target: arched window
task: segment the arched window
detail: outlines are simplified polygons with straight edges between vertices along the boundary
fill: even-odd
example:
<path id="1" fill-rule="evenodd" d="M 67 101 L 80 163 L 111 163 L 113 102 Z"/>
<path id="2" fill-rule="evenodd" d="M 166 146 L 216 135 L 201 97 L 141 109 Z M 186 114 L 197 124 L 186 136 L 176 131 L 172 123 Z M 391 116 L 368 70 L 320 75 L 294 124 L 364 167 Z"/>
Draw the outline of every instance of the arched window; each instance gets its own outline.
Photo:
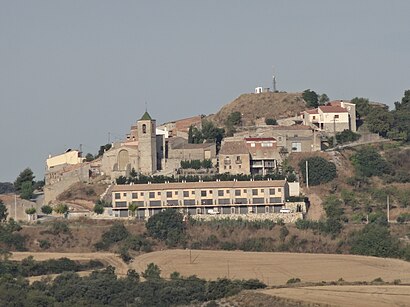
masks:
<path id="1" fill-rule="evenodd" d="M 143 124 L 142 126 L 142 130 L 143 134 L 146 134 L 146 124 Z"/>

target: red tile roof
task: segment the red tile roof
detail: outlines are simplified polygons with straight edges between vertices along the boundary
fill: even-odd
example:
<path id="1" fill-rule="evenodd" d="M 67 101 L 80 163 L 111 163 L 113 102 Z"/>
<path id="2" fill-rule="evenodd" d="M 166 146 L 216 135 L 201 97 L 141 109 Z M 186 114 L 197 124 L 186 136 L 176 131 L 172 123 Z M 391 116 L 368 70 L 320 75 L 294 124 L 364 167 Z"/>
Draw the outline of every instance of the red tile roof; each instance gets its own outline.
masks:
<path id="1" fill-rule="evenodd" d="M 346 113 L 348 112 L 347 109 L 343 108 L 339 106 L 320 106 L 319 109 L 324 113 Z"/>
<path id="2" fill-rule="evenodd" d="M 316 108 L 317 109 L 306 110 L 305 112 L 309 114 L 318 114 L 318 109 Z"/>

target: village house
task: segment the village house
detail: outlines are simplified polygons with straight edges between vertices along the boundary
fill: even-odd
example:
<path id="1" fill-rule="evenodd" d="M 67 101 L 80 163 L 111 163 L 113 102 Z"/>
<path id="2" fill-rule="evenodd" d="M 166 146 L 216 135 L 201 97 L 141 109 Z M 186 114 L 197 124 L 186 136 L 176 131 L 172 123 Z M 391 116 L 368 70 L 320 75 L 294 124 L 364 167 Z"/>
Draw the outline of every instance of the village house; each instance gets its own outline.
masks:
<path id="1" fill-rule="evenodd" d="M 198 215 L 215 215 L 219 214 L 223 215 L 240 214 L 259 214 L 280 213 L 281 209 L 286 208 L 286 198 L 289 197 L 289 185 L 287 181 L 283 180 L 272 180 L 268 181 L 225 181 L 203 182 L 183 182 L 173 183 L 151 184 L 115 185 L 112 190 L 112 214 L 116 217 L 126 217 L 134 215 L 129 209 L 129 204 L 136 204 L 138 208 L 135 214 L 137 218 L 147 218 L 167 208 L 179 209 L 183 214 Z M 306 207 L 301 204 L 289 210 L 302 213 L 306 212 Z M 299 194 L 299 190 L 296 189 L 295 193 Z"/>
<path id="2" fill-rule="evenodd" d="M 330 134 L 336 134 L 337 132 L 341 132 L 345 130 L 350 130 L 356 133 L 356 108 L 355 104 L 341 100 L 336 100 L 338 101 L 333 101 L 323 106 L 319 106 L 318 108 L 304 111 L 301 115 L 301 119 L 303 120 L 303 124 L 313 127 L 318 130 Z"/>

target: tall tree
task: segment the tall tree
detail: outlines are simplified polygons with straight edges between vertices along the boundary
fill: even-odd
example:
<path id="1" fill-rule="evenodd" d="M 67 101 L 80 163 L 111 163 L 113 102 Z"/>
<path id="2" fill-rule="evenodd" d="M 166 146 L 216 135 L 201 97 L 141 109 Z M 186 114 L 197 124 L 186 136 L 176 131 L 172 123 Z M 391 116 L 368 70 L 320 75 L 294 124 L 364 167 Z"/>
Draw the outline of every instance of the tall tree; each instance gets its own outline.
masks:
<path id="1" fill-rule="evenodd" d="M 2 222 L 6 221 L 8 215 L 7 208 L 4 204 L 2 200 L 0 200 L 0 222 Z"/>
<path id="2" fill-rule="evenodd" d="M 307 89 L 303 92 L 302 97 L 306 102 L 308 107 L 313 108 L 317 108 L 319 104 L 318 97 L 317 93 L 308 89 Z"/>
<path id="3" fill-rule="evenodd" d="M 365 122 L 367 126 L 371 132 L 380 134 L 381 136 L 386 137 L 388 132 L 389 132 L 393 124 L 394 119 L 392 114 L 388 111 L 386 109 L 378 108 L 373 108 L 368 114 L 366 118 Z"/>
<path id="4" fill-rule="evenodd" d="M 24 182 L 30 182 L 32 186 L 33 184 L 34 186 L 34 181 L 35 175 L 34 177 L 32 170 L 29 168 L 27 168 L 23 170 L 16 179 L 14 183 L 14 186 L 17 192 L 19 192 L 21 191 L 22 185 Z"/>
<path id="5" fill-rule="evenodd" d="M 330 99 L 329 98 L 327 95 L 327 94 L 324 93 L 320 95 L 319 100 L 319 105 L 324 105 L 328 102 L 329 102 Z"/>
<path id="6" fill-rule="evenodd" d="M 359 119 L 367 116 L 371 109 L 371 107 L 367 98 L 362 98 L 356 97 L 352 99 L 351 102 L 352 103 L 356 105 L 356 110 L 357 116 Z"/>
<path id="7" fill-rule="evenodd" d="M 395 136 L 405 141 L 410 141 L 410 90 L 406 90 L 402 99 L 401 103 L 397 102 L 395 104 L 395 109 L 392 113 L 393 117 L 393 124 L 392 130 L 389 134 L 389 137 L 393 137 Z"/>

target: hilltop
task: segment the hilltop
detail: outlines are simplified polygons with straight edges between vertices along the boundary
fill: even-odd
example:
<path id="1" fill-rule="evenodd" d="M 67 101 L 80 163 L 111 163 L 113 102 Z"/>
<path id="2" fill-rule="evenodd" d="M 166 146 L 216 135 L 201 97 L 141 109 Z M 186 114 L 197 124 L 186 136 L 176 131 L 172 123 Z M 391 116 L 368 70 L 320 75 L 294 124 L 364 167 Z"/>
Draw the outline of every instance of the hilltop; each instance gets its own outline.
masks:
<path id="1" fill-rule="evenodd" d="M 277 119 L 295 116 L 297 113 L 306 109 L 306 103 L 302 97 L 302 93 L 291 93 L 279 92 L 275 93 L 271 92 L 255 94 L 252 93 L 243 94 L 231 102 L 225 105 L 215 114 L 208 116 L 209 120 L 213 121 L 218 125 L 223 125 L 229 115 L 234 112 L 241 112 L 242 116 L 242 121 L 244 125 L 249 125 L 254 124 L 257 119 L 264 117 Z"/>

